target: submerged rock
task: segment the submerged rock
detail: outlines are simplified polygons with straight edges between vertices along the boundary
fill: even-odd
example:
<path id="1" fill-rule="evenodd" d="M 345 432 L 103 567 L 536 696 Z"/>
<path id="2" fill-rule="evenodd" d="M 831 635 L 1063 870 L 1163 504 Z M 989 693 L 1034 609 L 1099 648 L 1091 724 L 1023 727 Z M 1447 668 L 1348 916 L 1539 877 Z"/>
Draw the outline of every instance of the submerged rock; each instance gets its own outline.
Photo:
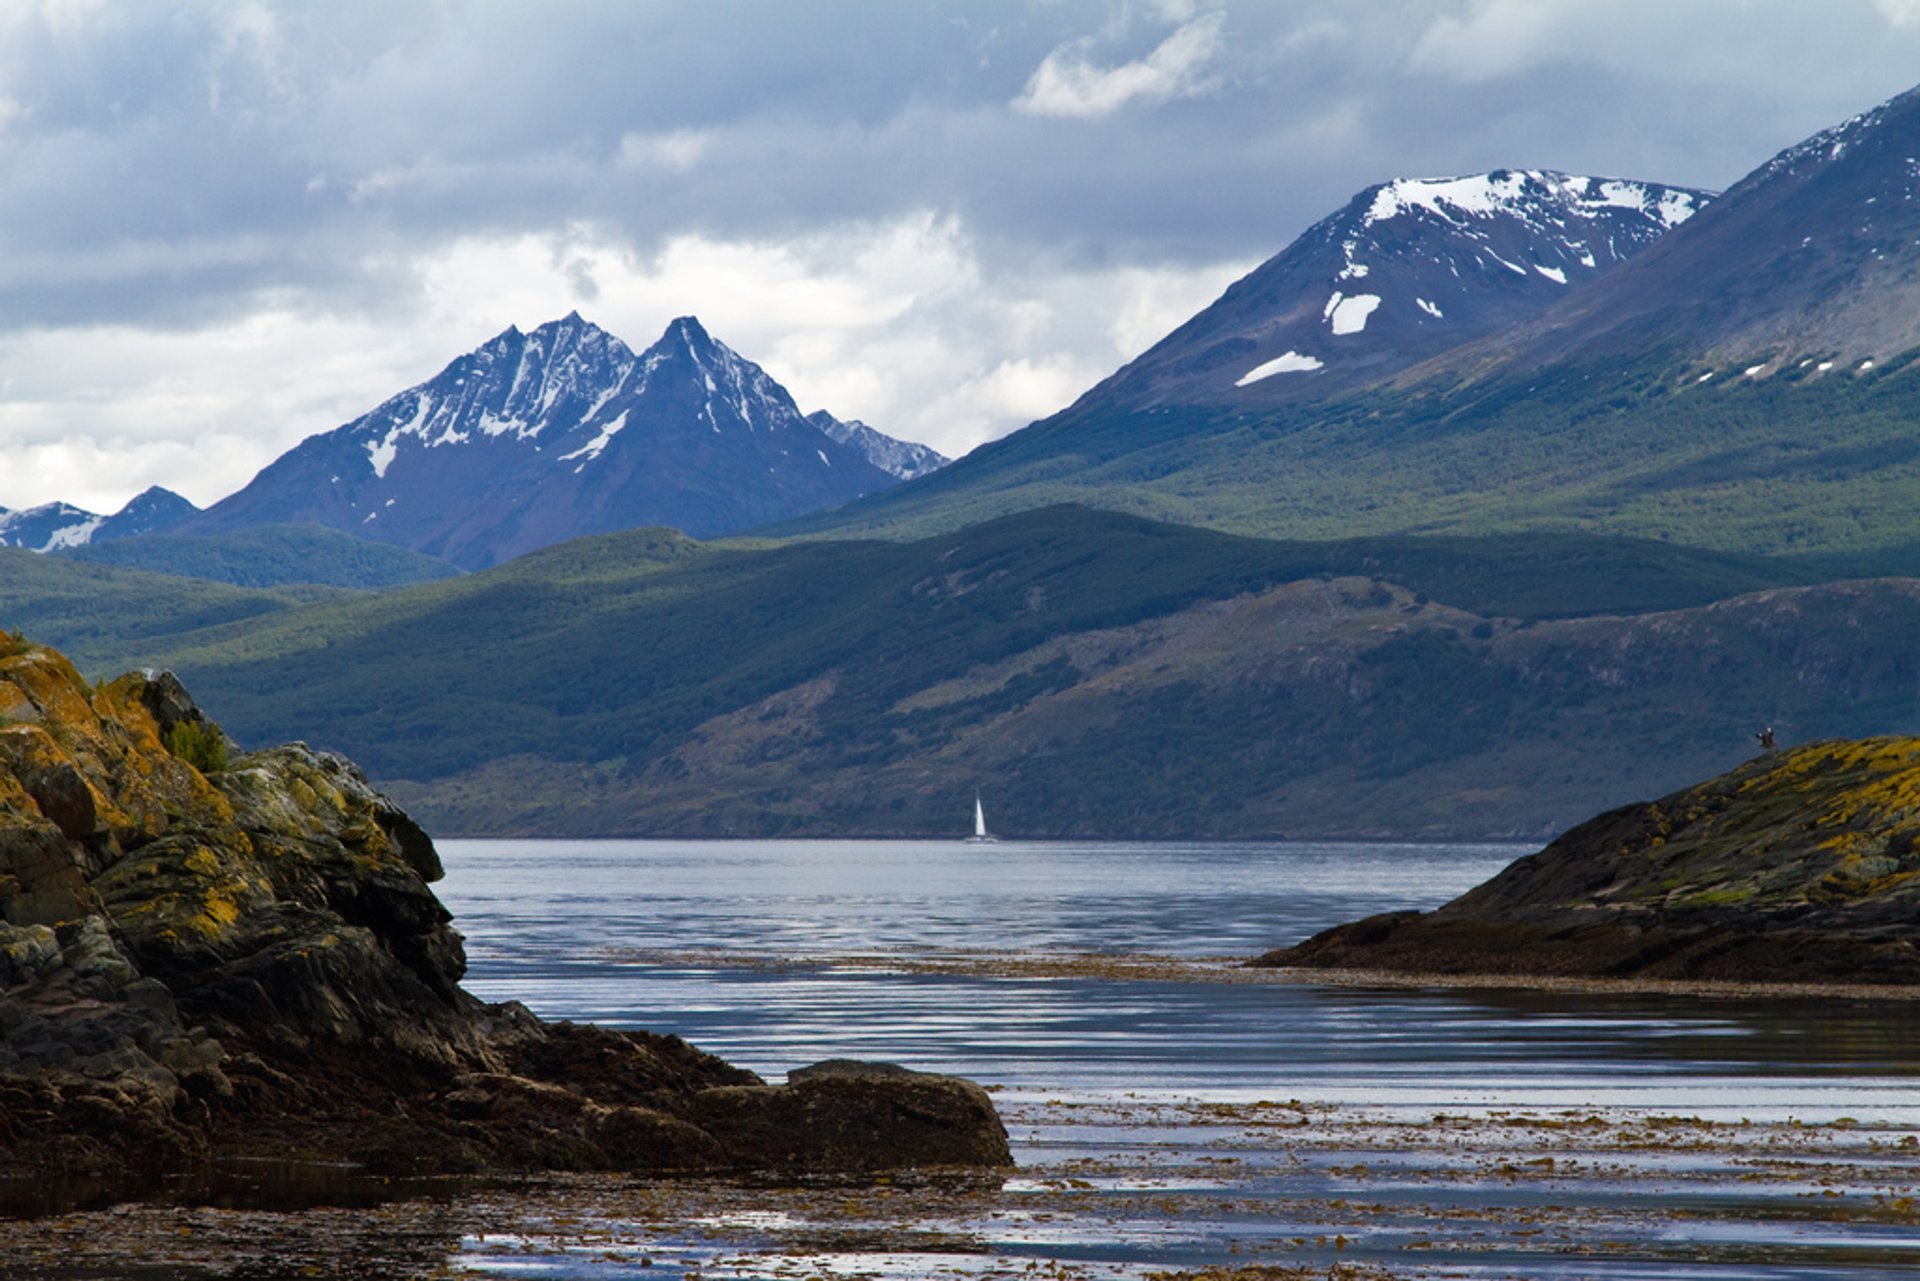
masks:
<path id="1" fill-rule="evenodd" d="M 1818 743 L 1761 756 L 1718 778 L 1650 803 L 1626 806 L 1590 820 L 1461 897 L 1429 913 L 1401 912 L 1343 925 L 1261 957 L 1253 964 L 1436 973 L 1732 981 L 1750 983 L 1920 984 L 1920 737 Z"/>
<path id="2" fill-rule="evenodd" d="M 934 1076 L 826 1077 L 777 1087 L 671 1037 L 541 1021 L 517 1004 L 486 1005 L 462 990 L 463 942 L 428 884 L 442 874 L 432 840 L 344 758 L 297 744 L 231 757 L 217 730 L 170 674 L 132 674 L 93 689 L 55 652 L 0 640 L 0 882 L 0 1154 L 14 1171 L 156 1175 L 230 1155 L 356 1161 L 384 1170 L 595 1169 L 658 1172 L 756 1170 L 845 1171 L 930 1164 L 1010 1165 L 1005 1130 L 977 1085 Z"/>

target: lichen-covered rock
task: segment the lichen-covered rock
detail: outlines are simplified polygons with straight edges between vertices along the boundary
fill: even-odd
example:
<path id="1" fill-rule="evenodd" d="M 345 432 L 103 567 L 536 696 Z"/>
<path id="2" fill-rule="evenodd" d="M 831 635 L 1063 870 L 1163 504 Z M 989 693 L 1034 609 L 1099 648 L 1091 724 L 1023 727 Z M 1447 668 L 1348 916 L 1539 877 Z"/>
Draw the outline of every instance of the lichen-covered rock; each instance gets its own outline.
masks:
<path id="1" fill-rule="evenodd" d="M 466 964 L 460 937 L 428 884 L 442 873 L 431 839 L 344 758 L 297 743 L 250 754 L 214 753 L 205 773 L 166 745 L 224 740 L 169 673 L 134 673 L 92 690 L 60 655 L 29 646 L 0 659 L 0 1162 L 8 1170 L 153 1175 L 225 1155 L 357 1160 L 386 1169 L 572 1168 L 672 1172 L 765 1168 L 834 1170 L 908 1164 L 1007 1163 L 1005 1135 L 982 1091 L 944 1078 L 810 1082 L 778 1088 L 670 1037 L 540 1021 L 517 1004 L 485 1005 L 459 988 Z"/>
<path id="2" fill-rule="evenodd" d="M 1461 897 L 1430 913 L 1394 913 L 1339 927 L 1258 959 L 1257 964 L 1483 974 L 1849 984 L 1920 984 L 1920 737 L 1817 743 L 1757 758 L 1722 776 L 1654 802 L 1623 807 L 1590 820 Z"/>

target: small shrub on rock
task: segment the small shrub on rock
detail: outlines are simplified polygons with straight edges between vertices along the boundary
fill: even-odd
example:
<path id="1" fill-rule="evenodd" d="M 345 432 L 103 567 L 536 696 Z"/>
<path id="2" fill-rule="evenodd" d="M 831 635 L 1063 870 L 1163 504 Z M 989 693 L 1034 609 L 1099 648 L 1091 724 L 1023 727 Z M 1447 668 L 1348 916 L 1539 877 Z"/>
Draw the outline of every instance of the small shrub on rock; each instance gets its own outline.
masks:
<path id="1" fill-rule="evenodd" d="M 173 755 L 191 765 L 203 774 L 209 774 L 225 770 L 228 765 L 228 746 L 224 734 L 210 722 L 195 720 L 181 720 L 175 724 L 166 736 L 166 745 Z"/>

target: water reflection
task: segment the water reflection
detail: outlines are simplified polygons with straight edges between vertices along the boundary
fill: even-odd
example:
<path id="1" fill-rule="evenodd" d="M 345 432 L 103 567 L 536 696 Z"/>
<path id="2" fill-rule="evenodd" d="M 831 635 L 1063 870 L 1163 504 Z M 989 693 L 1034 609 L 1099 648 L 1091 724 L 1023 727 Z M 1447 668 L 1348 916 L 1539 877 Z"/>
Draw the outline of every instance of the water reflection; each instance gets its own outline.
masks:
<path id="1" fill-rule="evenodd" d="M 1439 905 L 1525 852 L 1521 847 L 1306 844 L 1003 844 L 984 851 L 954 842 L 446 842 L 446 897 L 468 935 L 476 991 L 522 999 L 544 1014 L 674 1031 L 769 1075 L 823 1056 L 900 1059 L 1017 1088 L 1245 1091 L 1284 1085 L 1320 1097 L 1505 1097 L 1516 1106 L 1542 1106 L 1598 1089 L 1623 1099 L 1657 1090 L 1749 1099 L 1755 1107 L 1788 1111 L 1804 1099 L 1836 1107 L 1833 1086 L 1851 1082 L 1848 1100 L 1896 1095 L 1920 1061 L 1920 1030 L 1902 1007 L 1559 993 L 1139 982 L 878 971 L 814 964 L 831 958 L 1141 951 L 1188 957 L 1249 955 L 1375 910 Z M 767 957 L 761 969 L 714 965 L 701 952 Z"/>

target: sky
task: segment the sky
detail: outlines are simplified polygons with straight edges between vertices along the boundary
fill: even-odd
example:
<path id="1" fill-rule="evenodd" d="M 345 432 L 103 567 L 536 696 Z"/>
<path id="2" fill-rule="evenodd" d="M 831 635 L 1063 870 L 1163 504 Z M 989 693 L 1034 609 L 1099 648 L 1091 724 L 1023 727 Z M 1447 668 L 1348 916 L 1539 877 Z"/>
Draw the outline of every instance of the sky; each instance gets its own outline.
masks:
<path id="1" fill-rule="evenodd" d="M 641 349 L 684 313 L 787 385 L 804 411 L 822 408 L 956 455 L 1060 409 L 1372 182 L 1526 166 L 1722 189 L 1789 145 L 1920 81 L 1920 0 L 606 0 L 119 0 L 0 0 L 0 508 L 62 500 L 105 513 L 154 483 L 210 504 L 304 437 L 350 421 L 511 325 L 527 329 L 575 310 Z"/>

